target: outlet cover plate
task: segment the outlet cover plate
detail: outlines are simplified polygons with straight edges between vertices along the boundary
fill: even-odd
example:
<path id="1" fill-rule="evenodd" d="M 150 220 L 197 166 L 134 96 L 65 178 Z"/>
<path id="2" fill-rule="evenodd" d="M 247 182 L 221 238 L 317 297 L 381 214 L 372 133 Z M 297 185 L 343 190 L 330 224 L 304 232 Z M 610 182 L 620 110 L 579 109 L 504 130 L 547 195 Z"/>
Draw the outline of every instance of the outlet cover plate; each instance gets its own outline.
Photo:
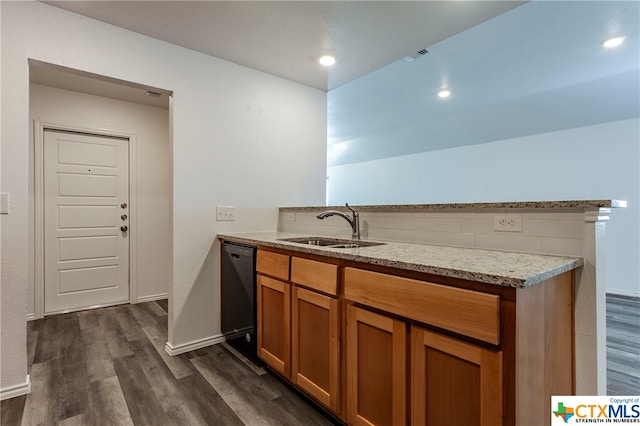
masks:
<path id="1" fill-rule="evenodd" d="M 494 231 L 513 232 L 522 232 L 522 216 L 518 215 L 494 215 Z"/>

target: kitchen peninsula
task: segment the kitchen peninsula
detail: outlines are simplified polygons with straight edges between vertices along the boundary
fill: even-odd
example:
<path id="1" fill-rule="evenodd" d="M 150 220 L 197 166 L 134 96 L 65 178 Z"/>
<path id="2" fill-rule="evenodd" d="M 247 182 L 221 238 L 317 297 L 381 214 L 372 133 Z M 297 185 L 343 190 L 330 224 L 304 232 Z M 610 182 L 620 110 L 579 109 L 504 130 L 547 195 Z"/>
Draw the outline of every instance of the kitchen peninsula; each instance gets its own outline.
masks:
<path id="1" fill-rule="evenodd" d="M 315 216 L 322 208 L 280 208 L 279 230 L 288 232 L 220 235 L 220 239 L 258 246 L 258 296 L 259 352 L 270 366 L 340 418 L 354 425 L 366 421 L 377 424 L 404 419 L 411 423 L 438 422 L 438 416 L 455 411 L 461 421 L 479 424 L 538 424 L 549 423 L 550 395 L 580 393 L 580 339 L 575 333 L 585 328 L 579 321 L 579 297 L 591 283 L 595 294 L 597 236 L 595 231 L 612 207 L 623 207 L 623 202 L 603 201 L 417 206 L 360 206 L 366 236 L 374 235 L 381 216 L 392 212 L 400 223 L 403 212 L 414 226 L 425 228 L 430 220 L 449 230 L 451 241 L 461 241 L 451 224 L 489 215 L 516 214 L 524 222 L 543 219 L 546 211 L 572 228 L 579 220 L 585 229 L 581 234 L 585 252 L 583 256 L 564 256 L 507 251 L 509 247 L 486 249 L 386 241 L 384 245 L 335 249 L 283 241 L 302 233 L 296 226 L 305 227 L 305 235 L 343 235 L 344 223 L 320 230 L 305 215 Z"/>

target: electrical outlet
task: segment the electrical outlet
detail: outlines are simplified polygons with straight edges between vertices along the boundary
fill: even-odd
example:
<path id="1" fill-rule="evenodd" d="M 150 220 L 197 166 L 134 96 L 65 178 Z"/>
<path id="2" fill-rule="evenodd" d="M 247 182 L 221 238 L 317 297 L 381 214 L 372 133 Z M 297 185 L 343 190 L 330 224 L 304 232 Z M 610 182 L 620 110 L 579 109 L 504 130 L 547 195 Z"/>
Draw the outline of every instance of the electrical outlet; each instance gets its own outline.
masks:
<path id="1" fill-rule="evenodd" d="M 294 212 L 289 212 L 291 213 L 287 213 L 286 216 L 287 222 L 295 222 L 296 218 L 296 216 Z"/>
<path id="2" fill-rule="evenodd" d="M 494 218 L 494 231 L 518 232 L 522 232 L 522 217 L 519 215 L 495 215 Z"/>
<path id="3" fill-rule="evenodd" d="M 227 206 L 217 206 L 216 209 L 216 221 L 235 221 L 235 207 Z"/>

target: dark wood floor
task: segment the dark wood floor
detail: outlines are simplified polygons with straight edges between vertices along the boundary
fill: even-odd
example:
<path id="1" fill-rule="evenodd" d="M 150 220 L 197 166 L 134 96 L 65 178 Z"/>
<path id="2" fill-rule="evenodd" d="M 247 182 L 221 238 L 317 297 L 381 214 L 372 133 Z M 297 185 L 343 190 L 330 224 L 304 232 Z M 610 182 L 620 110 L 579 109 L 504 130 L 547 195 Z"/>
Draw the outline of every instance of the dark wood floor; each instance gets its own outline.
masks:
<path id="1" fill-rule="evenodd" d="M 172 357 L 163 350 L 167 337 L 167 300 L 133 305 L 124 305 L 55 316 L 28 323 L 28 364 L 32 385 L 31 394 L 1 401 L 1 425 L 7 425 L 295 425 L 330 425 L 331 422 L 284 385 L 262 370 L 234 355 L 234 350 L 224 343 Z"/>
<path id="2" fill-rule="evenodd" d="M 268 374 L 234 355 L 233 349 L 224 344 L 213 346 L 172 357 L 163 350 L 167 337 L 167 300 L 133 305 L 124 305 L 55 316 L 28 323 L 28 365 L 32 383 L 31 394 L 2 401 L 0 419 L 2 425 L 236 425 L 328 425 L 332 423 L 288 388 Z M 640 299 L 609 295 L 607 300 L 608 395 L 640 395 Z"/>
<path id="3" fill-rule="evenodd" d="M 609 395 L 640 395 L 640 298 L 634 298 L 607 294 L 607 391 Z"/>

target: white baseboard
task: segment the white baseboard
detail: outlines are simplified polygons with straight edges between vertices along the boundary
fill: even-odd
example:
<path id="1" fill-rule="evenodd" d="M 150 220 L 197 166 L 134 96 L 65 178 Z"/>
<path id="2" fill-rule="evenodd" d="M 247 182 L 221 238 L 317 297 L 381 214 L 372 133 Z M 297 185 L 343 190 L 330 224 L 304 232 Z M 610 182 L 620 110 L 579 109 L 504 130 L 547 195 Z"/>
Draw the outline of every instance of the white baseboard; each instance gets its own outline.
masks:
<path id="1" fill-rule="evenodd" d="M 173 356 L 177 355 L 209 346 L 220 343 L 225 341 L 225 336 L 221 334 L 219 335 L 197 340 L 190 342 L 174 346 L 167 342 L 166 341 L 165 350 L 169 355 Z"/>
<path id="2" fill-rule="evenodd" d="M 615 290 L 607 290 L 607 294 L 623 296 L 631 297 L 640 298 L 640 293 L 627 291 L 621 290 L 617 290 L 613 289 Z"/>
<path id="3" fill-rule="evenodd" d="M 168 293 L 162 293 L 160 294 L 138 297 L 134 303 L 141 303 L 154 301 L 159 300 L 168 299 Z M 112 306 L 120 304 L 125 304 L 130 302 L 125 301 L 123 302 L 118 302 L 114 304 L 101 305 L 89 307 L 83 309 L 91 309 L 108 306 Z M 26 317 L 27 322 L 32 321 L 37 319 L 34 313 L 28 313 Z M 60 313 L 65 313 L 69 311 L 57 312 Z"/>
<path id="4" fill-rule="evenodd" d="M 3 400 L 23 395 L 29 394 L 31 389 L 30 375 L 27 375 L 25 383 L 8 387 L 9 388 L 0 389 L 0 400 Z"/>
<path id="5" fill-rule="evenodd" d="M 164 293 L 160 294 L 137 297 L 135 303 L 141 303 L 154 301 L 159 300 L 168 299 L 168 293 Z"/>

